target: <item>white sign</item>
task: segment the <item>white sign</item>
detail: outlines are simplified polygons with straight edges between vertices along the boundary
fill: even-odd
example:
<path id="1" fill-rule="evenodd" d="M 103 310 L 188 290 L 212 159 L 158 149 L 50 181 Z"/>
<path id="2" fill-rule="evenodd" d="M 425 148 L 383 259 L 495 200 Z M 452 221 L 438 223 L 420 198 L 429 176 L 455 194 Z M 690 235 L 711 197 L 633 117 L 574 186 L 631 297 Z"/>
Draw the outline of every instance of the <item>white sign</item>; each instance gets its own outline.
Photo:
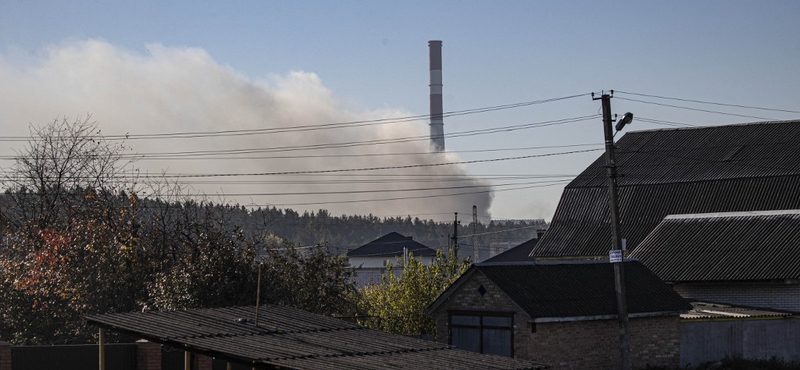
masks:
<path id="1" fill-rule="evenodd" d="M 622 262 L 623 257 L 622 256 L 622 250 L 610 250 L 609 253 L 609 262 L 612 263 L 617 263 Z"/>

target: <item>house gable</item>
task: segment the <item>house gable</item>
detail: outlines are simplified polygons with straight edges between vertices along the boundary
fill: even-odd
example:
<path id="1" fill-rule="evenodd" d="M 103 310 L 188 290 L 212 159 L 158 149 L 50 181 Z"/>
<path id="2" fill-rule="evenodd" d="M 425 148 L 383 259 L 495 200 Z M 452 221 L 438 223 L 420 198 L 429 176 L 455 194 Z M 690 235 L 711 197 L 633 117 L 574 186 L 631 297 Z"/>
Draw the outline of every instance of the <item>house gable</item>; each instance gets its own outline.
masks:
<path id="1" fill-rule="evenodd" d="M 437 340 L 451 345 L 454 326 L 451 319 L 455 315 L 492 316 L 513 315 L 513 357 L 545 362 L 556 369 L 603 369 L 615 366 L 619 360 L 616 310 L 607 315 L 604 300 L 615 301 L 613 275 L 610 280 L 604 278 L 606 268 L 611 267 L 609 263 L 574 262 L 553 264 L 535 264 L 527 263 L 474 265 L 427 309 L 437 322 Z M 650 272 L 640 276 L 639 271 L 648 271 L 638 262 L 626 262 L 626 272 L 631 270 L 629 282 L 637 278 L 642 284 L 629 283 L 635 308 L 631 317 L 632 335 L 636 342 L 632 349 L 637 359 L 637 366 L 676 366 L 679 359 L 678 313 L 692 307 Z M 649 309 L 642 310 L 640 302 L 649 302 Z M 552 313 L 536 316 L 547 311 L 541 307 L 546 306 Z M 646 296 L 639 294 L 648 291 L 652 295 Z"/>

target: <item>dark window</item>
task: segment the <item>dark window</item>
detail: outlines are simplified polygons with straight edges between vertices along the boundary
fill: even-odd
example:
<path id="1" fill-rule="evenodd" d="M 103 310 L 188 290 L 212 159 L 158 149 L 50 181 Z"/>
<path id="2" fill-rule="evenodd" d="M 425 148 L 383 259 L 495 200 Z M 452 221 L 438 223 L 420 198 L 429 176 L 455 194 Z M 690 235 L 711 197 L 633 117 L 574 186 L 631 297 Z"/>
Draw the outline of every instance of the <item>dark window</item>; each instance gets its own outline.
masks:
<path id="1" fill-rule="evenodd" d="M 487 354 L 492 354 L 513 357 L 513 319 L 512 314 L 500 313 L 478 313 L 474 314 L 450 313 L 450 344 L 460 349 Z"/>

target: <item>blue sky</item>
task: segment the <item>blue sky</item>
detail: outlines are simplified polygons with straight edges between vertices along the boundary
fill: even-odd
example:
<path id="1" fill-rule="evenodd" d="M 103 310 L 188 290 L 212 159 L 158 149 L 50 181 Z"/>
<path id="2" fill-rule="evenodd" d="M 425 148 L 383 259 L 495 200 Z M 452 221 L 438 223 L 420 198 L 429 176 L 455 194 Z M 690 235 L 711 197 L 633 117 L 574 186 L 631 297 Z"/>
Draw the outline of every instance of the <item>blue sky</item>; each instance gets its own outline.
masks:
<path id="1" fill-rule="evenodd" d="M 275 86 L 278 79 L 296 70 L 315 74 L 343 112 L 383 111 L 422 114 L 428 113 L 428 39 L 443 40 L 444 104 L 446 112 L 615 89 L 623 91 L 735 104 L 800 110 L 794 92 L 800 84 L 800 30 L 800 1 L 633 1 L 615 2 L 581 1 L 213 1 L 53 1 L 13 0 L 0 3 L 0 57 L 20 75 L 30 72 L 26 66 L 47 64 L 47 51 L 87 40 L 98 40 L 146 62 L 152 45 L 203 50 L 212 60 L 243 79 Z M 453 151 L 594 143 L 603 143 L 600 119 L 509 133 L 449 139 L 446 146 Z M 445 133 L 513 125 L 596 114 L 601 106 L 587 96 L 543 105 L 445 119 Z M 576 174 L 601 153 L 592 153 L 467 165 L 465 171 L 477 176 L 489 174 Z M 495 193 L 491 213 L 498 218 L 551 218 L 561 192 L 563 184 L 542 188 Z M 632 112 L 639 117 L 703 125 L 749 122 L 759 119 L 682 110 L 612 99 L 614 113 Z M 27 131 L 27 122 L 17 122 L 20 116 L 41 114 L 45 117 L 98 111 L 98 107 L 73 103 L 52 108 L 34 103 L 12 116 L 0 114 L 1 124 L 7 129 Z M 748 110 L 648 99 L 654 101 L 774 119 L 798 119 L 797 114 Z M 457 154 L 463 161 L 561 151 L 552 149 Z M 442 215 L 455 211 L 468 213 L 472 205 L 440 208 Z M 637 121 L 628 130 L 669 128 Z M 108 114 L 98 118 L 102 124 L 116 118 Z M 365 207 L 363 213 L 392 214 Z M 0 101 L 0 111 L 19 108 L 6 106 Z M 175 126 L 189 130 L 191 122 Z M 124 131 L 138 133 L 136 126 Z"/>

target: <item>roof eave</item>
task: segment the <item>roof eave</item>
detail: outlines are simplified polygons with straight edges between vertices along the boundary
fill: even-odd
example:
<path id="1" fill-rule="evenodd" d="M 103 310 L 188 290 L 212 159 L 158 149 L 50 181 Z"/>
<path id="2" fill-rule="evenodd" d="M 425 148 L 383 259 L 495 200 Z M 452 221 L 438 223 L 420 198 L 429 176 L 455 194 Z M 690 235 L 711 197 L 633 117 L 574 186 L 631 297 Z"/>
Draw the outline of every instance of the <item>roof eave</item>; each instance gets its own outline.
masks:
<path id="1" fill-rule="evenodd" d="M 532 322 L 537 323 L 573 322 L 582 321 L 604 320 L 609 319 L 614 319 L 618 318 L 618 314 L 609 314 L 605 315 L 582 316 L 562 317 L 541 317 L 533 319 Z M 667 316 L 677 316 L 687 312 L 690 310 L 682 310 L 680 311 L 663 311 L 651 312 L 629 313 L 627 317 L 632 318 L 660 317 Z"/>

